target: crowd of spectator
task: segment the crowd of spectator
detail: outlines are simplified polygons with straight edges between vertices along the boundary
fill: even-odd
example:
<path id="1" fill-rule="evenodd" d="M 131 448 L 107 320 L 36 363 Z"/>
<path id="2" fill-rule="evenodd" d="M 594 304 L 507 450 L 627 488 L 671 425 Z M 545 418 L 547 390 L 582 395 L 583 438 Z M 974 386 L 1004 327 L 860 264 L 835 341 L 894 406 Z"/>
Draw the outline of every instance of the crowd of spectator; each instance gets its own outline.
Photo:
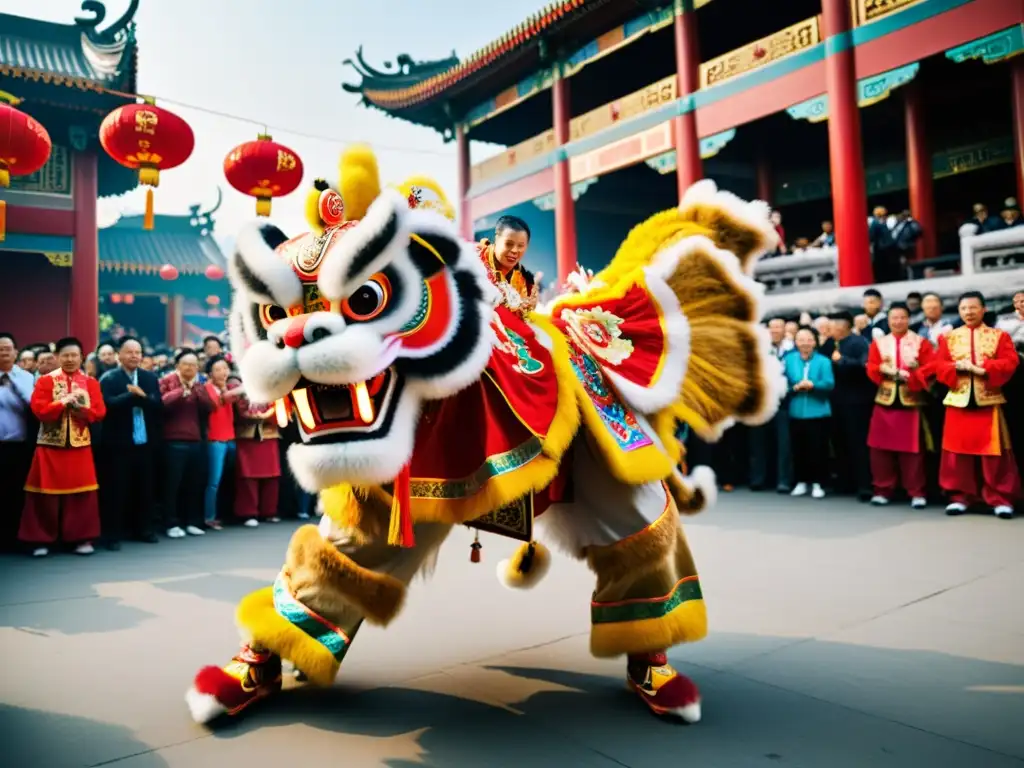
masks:
<path id="1" fill-rule="evenodd" d="M 292 424 L 280 428 L 272 405 L 248 401 L 244 386 L 220 337 L 208 336 L 199 347 L 144 353 L 143 342 L 130 334 L 107 340 L 87 356 L 75 338 L 19 350 L 12 334 L 0 333 L 0 495 L 3 499 L 2 542 L 4 550 L 22 550 L 42 558 L 57 546 L 92 555 L 96 544 L 116 552 L 127 539 L 151 543 L 220 531 L 227 522 L 251 527 L 279 521 L 282 515 L 307 520 L 314 511 L 313 497 L 300 489 L 291 476 L 283 456 L 289 444 L 299 439 Z"/>
<path id="2" fill-rule="evenodd" d="M 1019 478 L 1024 472 L 1020 453 L 1012 453 L 1012 443 L 1024 441 L 1024 344 L 1024 291 L 1015 293 L 1012 310 L 1000 317 L 985 308 L 982 295 L 970 292 L 957 305 L 958 316 L 948 315 L 940 295 L 913 293 L 884 310 L 882 293 L 872 288 L 864 293 L 861 314 L 842 311 L 814 318 L 805 312 L 800 318 L 773 317 L 765 323 L 787 379 L 788 393 L 776 417 L 762 427 L 731 427 L 717 443 L 706 443 L 691 431 L 687 435 L 687 464 L 711 464 L 726 492 L 744 484 L 753 490 L 823 498 L 829 493 L 855 496 L 865 502 L 886 505 L 899 494 L 892 475 L 902 475 L 903 491 L 914 508 L 942 502 L 953 515 L 981 501 L 1002 517 L 1012 516 L 1012 505 L 1020 501 Z M 959 388 L 958 376 L 975 378 L 967 389 L 966 412 L 984 411 L 989 401 L 982 401 L 977 376 L 986 377 L 992 394 L 1000 390 L 1006 405 L 996 406 L 994 428 L 1003 433 L 1001 454 L 1010 462 L 997 471 L 1004 478 L 987 478 L 988 469 L 982 466 L 973 496 L 942 480 L 944 461 L 955 474 L 955 461 L 944 428 L 950 417 L 949 387 Z M 1002 368 L 1013 377 L 1004 383 L 993 362 L 991 371 L 973 371 L 972 363 L 988 368 L 980 350 L 968 349 L 969 362 L 956 362 L 947 343 L 963 327 L 988 329 L 1010 353 Z M 920 442 L 915 427 L 905 427 L 878 410 L 889 381 L 902 389 L 899 397 L 913 403 L 914 412 L 920 414 Z M 929 346 L 900 368 L 887 352 L 894 337 L 898 343 L 910 331 Z M 912 448 L 875 451 L 874 424 L 882 433 L 915 432 L 905 436 Z M 1009 498 L 988 488 L 989 480 L 1007 483 Z M 920 457 L 922 477 L 914 477 L 917 458 L 907 462 L 904 452 Z M 967 451 L 972 456 L 997 455 L 986 448 Z M 937 360 L 945 355 L 945 370 Z M 985 432 L 984 428 L 958 431 Z"/>

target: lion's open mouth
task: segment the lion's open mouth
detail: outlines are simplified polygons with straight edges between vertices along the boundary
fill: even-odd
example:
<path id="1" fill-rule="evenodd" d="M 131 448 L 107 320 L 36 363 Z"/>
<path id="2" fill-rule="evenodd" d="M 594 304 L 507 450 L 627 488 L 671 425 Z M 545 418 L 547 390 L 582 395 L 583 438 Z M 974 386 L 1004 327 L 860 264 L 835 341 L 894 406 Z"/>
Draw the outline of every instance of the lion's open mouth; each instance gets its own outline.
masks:
<path id="1" fill-rule="evenodd" d="M 283 426 L 292 416 L 296 419 L 303 442 L 330 442 L 341 439 L 356 439 L 378 430 L 391 415 L 397 401 L 396 392 L 399 377 L 389 369 L 367 381 L 346 385 L 326 385 L 303 381 L 285 398 L 279 399 L 275 404 L 278 423 Z"/>

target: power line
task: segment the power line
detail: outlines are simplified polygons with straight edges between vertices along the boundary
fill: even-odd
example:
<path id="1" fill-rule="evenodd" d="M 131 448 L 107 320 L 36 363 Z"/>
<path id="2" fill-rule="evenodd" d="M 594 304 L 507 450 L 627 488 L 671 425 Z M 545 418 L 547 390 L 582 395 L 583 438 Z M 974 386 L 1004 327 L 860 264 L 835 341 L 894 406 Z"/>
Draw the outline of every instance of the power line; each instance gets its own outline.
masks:
<path id="1" fill-rule="evenodd" d="M 263 121 L 168 98 L 147 96 L 101 87 L 97 89 L 111 95 L 129 99 L 153 100 L 256 126 L 261 126 L 264 130 L 339 145 L 358 143 L 371 143 L 365 141 L 304 132 L 283 126 L 272 125 Z M 389 152 L 409 154 L 429 155 L 454 159 L 454 153 L 439 150 L 420 149 L 379 144 L 374 142 L 372 144 L 375 152 Z"/>

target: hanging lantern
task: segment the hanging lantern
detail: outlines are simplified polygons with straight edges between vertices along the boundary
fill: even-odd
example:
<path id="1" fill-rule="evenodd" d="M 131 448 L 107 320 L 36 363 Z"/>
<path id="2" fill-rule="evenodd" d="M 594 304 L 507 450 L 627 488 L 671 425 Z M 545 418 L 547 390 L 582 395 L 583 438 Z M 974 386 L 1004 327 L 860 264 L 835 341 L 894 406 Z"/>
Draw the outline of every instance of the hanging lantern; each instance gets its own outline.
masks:
<path id="1" fill-rule="evenodd" d="M 212 307 L 218 306 L 220 302 L 220 298 L 215 295 L 209 295 L 206 299 L 207 304 Z"/>
<path id="2" fill-rule="evenodd" d="M 205 276 L 209 279 L 214 281 L 223 279 L 225 275 L 224 271 L 216 265 L 210 264 L 205 270 Z"/>
<path id="3" fill-rule="evenodd" d="M 172 281 L 177 279 L 179 275 L 178 271 L 172 264 L 164 264 L 159 271 L 160 278 L 166 281 Z"/>
<path id="4" fill-rule="evenodd" d="M 52 146 L 51 140 L 45 128 L 35 119 L 7 104 L 0 103 L 0 189 L 10 186 L 10 177 L 33 174 L 44 166 L 49 158 Z M 0 241 L 5 240 L 6 226 L 6 202 L 0 199 Z"/>
<path id="5" fill-rule="evenodd" d="M 135 299 L 134 295 L 129 293 L 123 296 L 123 303 L 127 305 L 133 304 Z"/>
<path id="6" fill-rule="evenodd" d="M 259 216 L 270 216 L 272 198 L 287 195 L 296 189 L 302 181 L 303 167 L 301 160 L 294 151 L 273 141 L 269 135 L 260 135 L 257 140 L 244 143 L 233 149 L 226 157 L 224 163 L 224 173 L 227 180 L 238 191 L 257 198 L 256 211 Z"/>
<path id="7" fill-rule="evenodd" d="M 122 106 L 109 114 L 103 121 L 99 130 L 100 142 L 105 151 L 116 161 L 126 167 L 139 170 L 139 183 L 147 187 L 144 229 L 153 230 L 153 189 L 159 185 L 159 172 L 179 166 L 186 161 L 194 149 L 194 134 L 189 125 L 175 114 L 150 103 Z"/>
<path id="8" fill-rule="evenodd" d="M 122 303 L 123 296 L 120 294 L 115 293 L 110 295 L 110 299 L 113 304 L 118 304 Z"/>

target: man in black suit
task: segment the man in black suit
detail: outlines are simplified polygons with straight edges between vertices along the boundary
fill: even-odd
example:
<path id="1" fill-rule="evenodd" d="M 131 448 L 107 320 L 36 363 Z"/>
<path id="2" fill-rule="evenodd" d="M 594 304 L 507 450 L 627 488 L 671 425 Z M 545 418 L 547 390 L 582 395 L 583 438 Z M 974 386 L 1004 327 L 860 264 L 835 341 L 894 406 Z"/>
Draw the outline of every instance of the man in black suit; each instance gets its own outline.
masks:
<path id="1" fill-rule="evenodd" d="M 832 337 L 824 342 L 819 352 L 832 360 L 835 382 L 835 387 L 831 395 L 832 413 L 832 446 L 836 456 L 837 492 L 843 494 L 857 494 L 861 501 L 868 501 L 873 496 L 867 441 L 876 388 L 867 377 L 866 368 L 871 339 L 851 333 L 853 316 L 848 312 L 837 312 L 829 315 Z"/>
<path id="2" fill-rule="evenodd" d="M 100 447 L 101 530 L 105 545 L 111 550 L 118 550 L 122 539 L 128 533 L 145 542 L 156 543 L 154 502 L 155 498 L 154 478 L 155 446 L 159 440 L 161 401 L 157 377 L 152 373 L 141 369 L 142 345 L 136 338 L 126 336 L 119 341 L 118 358 L 120 365 L 102 375 L 100 385 L 107 411 Z"/>

